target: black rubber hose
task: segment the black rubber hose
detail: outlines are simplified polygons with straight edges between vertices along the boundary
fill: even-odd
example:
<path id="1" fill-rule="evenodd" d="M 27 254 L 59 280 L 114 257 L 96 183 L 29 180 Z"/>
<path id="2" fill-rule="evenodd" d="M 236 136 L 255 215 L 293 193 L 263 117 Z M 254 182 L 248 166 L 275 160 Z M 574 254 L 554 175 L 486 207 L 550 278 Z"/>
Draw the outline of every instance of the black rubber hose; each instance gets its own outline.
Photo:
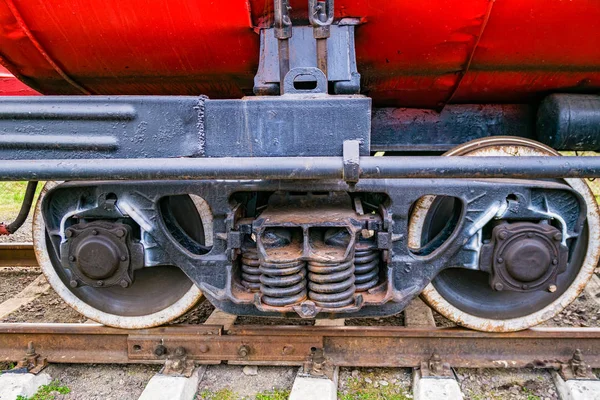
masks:
<path id="1" fill-rule="evenodd" d="M 33 201 L 37 187 L 39 181 L 29 181 L 26 188 L 24 199 L 21 206 L 20 210 L 16 218 L 12 223 L 8 224 L 5 228 L 8 234 L 12 234 L 18 230 L 22 226 L 26 220 L 29 214 Z"/>

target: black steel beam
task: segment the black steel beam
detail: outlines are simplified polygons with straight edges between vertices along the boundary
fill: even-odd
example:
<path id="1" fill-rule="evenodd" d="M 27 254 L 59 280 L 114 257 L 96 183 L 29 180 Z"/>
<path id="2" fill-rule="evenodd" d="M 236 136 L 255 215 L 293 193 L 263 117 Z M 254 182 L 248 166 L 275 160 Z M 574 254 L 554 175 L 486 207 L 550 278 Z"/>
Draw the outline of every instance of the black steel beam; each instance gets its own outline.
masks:
<path id="1" fill-rule="evenodd" d="M 283 157 L 257 158 L 239 157 L 235 158 L 181 158 L 115 159 L 105 162 L 92 159 L 80 160 L 14 160 L 0 164 L 0 180 L 8 181 L 25 180 L 178 180 L 213 179 L 344 179 L 343 157 Z M 359 179 L 426 178 L 525 178 L 600 177 L 600 157 L 443 157 L 432 156 L 428 157 L 360 157 Z"/>

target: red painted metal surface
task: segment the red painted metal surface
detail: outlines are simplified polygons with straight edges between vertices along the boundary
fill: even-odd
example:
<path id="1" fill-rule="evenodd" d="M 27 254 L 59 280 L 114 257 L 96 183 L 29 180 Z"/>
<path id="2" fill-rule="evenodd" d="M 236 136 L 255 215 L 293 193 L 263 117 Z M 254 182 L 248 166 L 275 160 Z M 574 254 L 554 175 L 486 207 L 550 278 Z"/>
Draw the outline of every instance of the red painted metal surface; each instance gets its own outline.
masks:
<path id="1" fill-rule="evenodd" d="M 19 80 L 11 73 L 4 67 L 0 66 L 0 96 L 18 96 L 16 95 L 24 96 L 39 95 L 39 93 L 29 87 Z M 0 236 L 1 234 L 1 225 L 0 228 Z"/>
<path id="2" fill-rule="evenodd" d="M 448 102 L 524 102 L 554 91 L 579 92 L 597 92 L 600 88 L 600 1 L 596 0 L 472 0 L 336 0 L 336 18 L 357 17 L 363 22 L 356 29 L 357 56 L 364 90 L 379 105 L 438 107 Z M 24 82 L 43 93 L 51 94 L 205 94 L 214 98 L 234 98 L 251 93 L 259 55 L 258 29 L 271 25 L 272 0 L 126 0 L 0 0 L 0 61 Z M 292 0 L 293 16 L 299 19 L 306 16 L 306 0 Z"/>

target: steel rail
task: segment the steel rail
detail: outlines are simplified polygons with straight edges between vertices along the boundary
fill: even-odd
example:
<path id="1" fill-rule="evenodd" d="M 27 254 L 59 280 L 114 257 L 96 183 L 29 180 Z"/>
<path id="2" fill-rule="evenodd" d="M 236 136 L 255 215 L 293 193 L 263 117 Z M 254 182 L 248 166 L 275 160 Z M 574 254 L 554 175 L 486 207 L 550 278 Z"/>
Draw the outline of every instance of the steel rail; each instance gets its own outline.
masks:
<path id="1" fill-rule="evenodd" d="M 0 165 L 0 181 L 29 180 L 181 180 L 204 179 L 344 179 L 344 161 L 342 157 L 246 157 L 224 158 L 171 158 L 115 159 L 102 163 L 95 159 L 69 160 L 14 160 Z M 358 179 L 423 178 L 535 178 L 600 177 L 600 157 L 562 157 L 558 156 L 538 157 L 479 157 L 400 156 L 396 157 L 359 157 Z"/>
<path id="2" fill-rule="evenodd" d="M 184 347 L 187 359 L 200 363 L 211 364 L 223 362 L 251 364 L 290 365 L 303 365 L 315 349 L 323 348 L 328 365 L 338 366 L 415 367 L 428 360 L 433 353 L 439 354 L 443 362 L 455 367 L 519 368 L 523 367 L 556 368 L 569 361 L 576 349 L 580 349 L 586 363 L 593 367 L 600 367 L 600 328 L 538 328 L 512 333 L 487 333 L 457 328 L 353 327 L 283 326 L 235 326 L 225 333 L 221 325 L 178 325 L 140 330 L 125 330 L 94 324 L 0 324 L 0 361 L 14 361 L 23 358 L 29 342 L 32 342 L 37 352 L 51 363 L 141 363 L 160 364 L 173 355 L 177 347 Z M 155 351 L 160 344 L 166 348 L 166 354 Z"/>
<path id="3" fill-rule="evenodd" d="M 38 266 L 32 243 L 0 243 L 0 267 L 27 266 Z"/>

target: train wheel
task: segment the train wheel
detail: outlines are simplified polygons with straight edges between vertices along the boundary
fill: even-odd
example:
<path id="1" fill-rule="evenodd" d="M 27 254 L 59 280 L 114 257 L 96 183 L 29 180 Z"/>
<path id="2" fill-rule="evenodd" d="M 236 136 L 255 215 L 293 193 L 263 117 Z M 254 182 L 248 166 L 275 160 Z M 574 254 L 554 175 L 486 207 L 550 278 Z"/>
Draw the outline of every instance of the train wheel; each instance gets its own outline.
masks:
<path id="1" fill-rule="evenodd" d="M 587 206 L 587 220 L 581 237 L 572 252 L 566 272 L 559 275 L 560 283 L 556 292 L 542 291 L 529 292 L 497 291 L 492 289 L 489 284 L 489 276 L 486 272 L 454 268 L 444 270 L 424 289 L 421 296 L 431 307 L 444 316 L 460 325 L 482 331 L 505 332 L 521 330 L 537 325 L 557 315 L 579 295 L 592 275 L 598 263 L 600 238 L 599 225 L 600 221 L 597 202 L 586 182 L 581 179 L 566 179 L 562 180 L 583 196 Z M 537 142 L 525 139 L 510 137 L 492 137 L 473 141 L 460 146 L 448 152 L 444 156 L 540 156 L 559 155 L 556 151 Z M 447 204 L 444 198 L 429 196 L 420 200 L 411 216 L 409 242 L 410 247 L 417 248 L 438 232 L 441 226 L 451 219 L 453 207 Z"/>
<path id="2" fill-rule="evenodd" d="M 108 326 L 130 329 L 138 329 L 156 326 L 169 322 L 185 313 L 201 300 L 202 294 L 198 287 L 176 266 L 161 266 L 137 270 L 133 284 L 126 288 L 118 285 L 104 288 L 87 286 L 70 287 L 69 281 L 47 234 L 41 208 L 41 200 L 48 190 L 58 184 L 54 182 L 48 182 L 44 187 L 36 205 L 33 223 L 33 242 L 38 263 L 52 287 L 66 303 L 88 318 Z M 171 209 L 173 217 L 181 221 L 181 225 L 185 225 L 189 235 L 204 244 L 205 237 L 198 237 L 205 232 L 200 216 L 204 212 L 197 207 L 203 207 L 202 203 L 194 202 L 189 196 L 179 198 Z"/>

